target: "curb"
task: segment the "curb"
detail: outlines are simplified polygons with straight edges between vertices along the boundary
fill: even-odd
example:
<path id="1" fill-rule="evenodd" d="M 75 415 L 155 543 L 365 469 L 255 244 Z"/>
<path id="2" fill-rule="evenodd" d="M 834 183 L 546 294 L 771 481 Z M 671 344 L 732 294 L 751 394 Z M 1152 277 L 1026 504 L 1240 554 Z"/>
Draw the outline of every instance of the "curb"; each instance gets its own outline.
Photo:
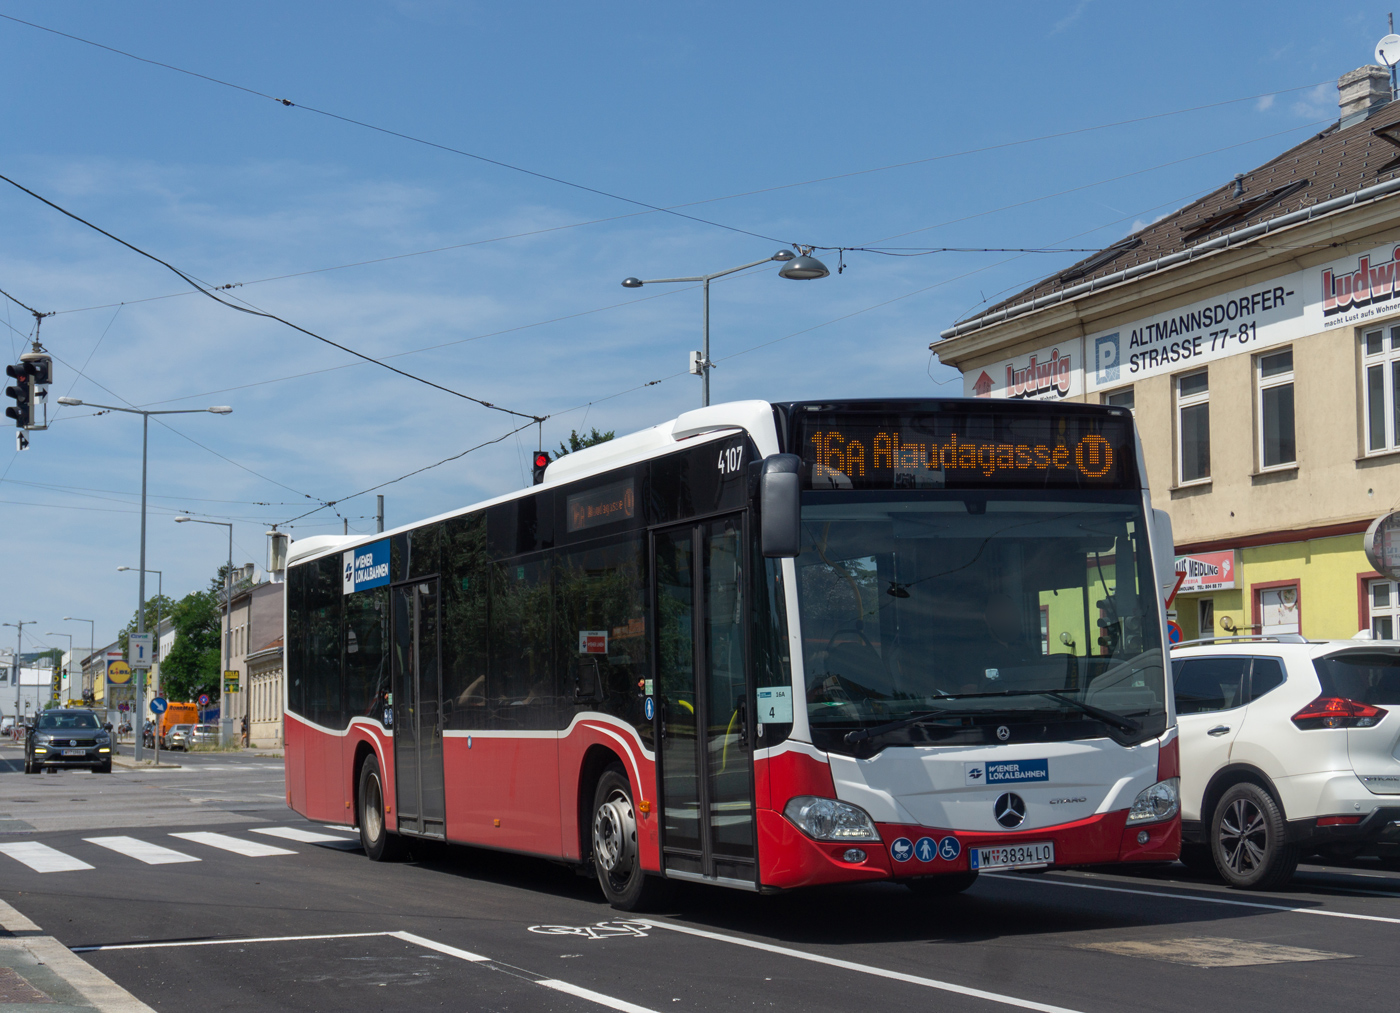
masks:
<path id="1" fill-rule="evenodd" d="M 116 753 L 112 758 L 113 766 L 131 770 L 155 770 L 182 769 L 182 765 L 162 762 L 158 764 L 150 761 L 142 761 L 138 763 L 132 759 Z"/>
<path id="2" fill-rule="evenodd" d="M 139 1000 L 101 972 L 73 953 L 53 936 L 45 935 L 40 927 L 7 903 L 0 899 L 0 925 L 11 938 L 0 938 L 0 968 L 7 968 L 43 995 L 38 1001 L 63 1003 L 70 997 L 61 995 L 66 991 L 82 1001 L 66 1004 L 85 1006 L 107 1013 L 156 1013 L 153 1009 Z M 47 991 L 39 990 L 35 981 L 47 987 Z M 59 992 L 59 996 L 49 996 L 48 991 Z"/>

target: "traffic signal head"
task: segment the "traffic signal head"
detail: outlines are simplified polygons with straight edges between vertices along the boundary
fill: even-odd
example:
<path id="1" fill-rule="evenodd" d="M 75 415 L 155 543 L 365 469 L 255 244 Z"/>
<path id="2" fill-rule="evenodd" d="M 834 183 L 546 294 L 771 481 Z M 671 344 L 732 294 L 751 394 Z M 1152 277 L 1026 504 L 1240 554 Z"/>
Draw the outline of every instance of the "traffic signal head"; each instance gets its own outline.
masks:
<path id="1" fill-rule="evenodd" d="M 33 379 L 27 363 L 8 365 L 5 372 L 17 382 L 5 388 L 6 397 L 14 399 L 15 404 L 6 408 L 5 413 L 7 417 L 14 419 L 17 427 L 23 428 L 28 426 L 32 419 L 33 395 L 34 388 Z"/>
<path id="2" fill-rule="evenodd" d="M 544 478 L 545 471 L 550 462 L 550 457 L 549 452 L 542 451 L 538 451 L 533 454 L 532 463 L 533 484 L 541 484 Z"/>

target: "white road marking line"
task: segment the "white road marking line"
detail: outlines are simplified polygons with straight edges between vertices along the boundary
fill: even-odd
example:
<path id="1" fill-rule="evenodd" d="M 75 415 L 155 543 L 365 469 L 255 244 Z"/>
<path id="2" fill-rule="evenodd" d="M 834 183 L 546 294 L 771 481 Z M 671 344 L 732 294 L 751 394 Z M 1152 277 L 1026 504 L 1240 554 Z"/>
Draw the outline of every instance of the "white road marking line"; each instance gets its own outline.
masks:
<path id="1" fill-rule="evenodd" d="M 13 843 L 0 844 L 0 852 L 26 865 L 36 872 L 45 873 L 94 869 L 91 865 L 39 842 L 17 842 Z"/>
<path id="2" fill-rule="evenodd" d="M 626 1013 L 656 1013 L 651 1009 L 618 999 L 555 979 L 544 979 L 536 982 L 536 984 L 608 1007 Z"/>
<path id="3" fill-rule="evenodd" d="M 292 827 L 274 827 L 270 828 L 249 828 L 252 832 L 304 843 L 333 842 L 339 844 L 353 843 L 343 837 L 329 835 Z"/>
<path id="4" fill-rule="evenodd" d="M 983 873 L 986 878 L 1013 880 L 1024 883 L 1031 883 L 1169 899 L 1266 910 L 1288 913 L 1395 924 L 1400 924 L 1400 918 L 1335 911 L 1235 900 L 1197 895 L 1114 887 L 1052 879 L 1042 876 L 1023 877 Z"/>
<path id="5" fill-rule="evenodd" d="M 406 931 L 398 931 L 387 934 L 414 944 L 471 962 L 489 962 L 490 958 L 428 939 Z"/>
<path id="6" fill-rule="evenodd" d="M 341 832 L 354 833 L 358 834 L 359 830 L 359 827 L 348 827 L 332 825 L 322 825 L 325 829 L 341 831 Z"/>
<path id="7" fill-rule="evenodd" d="M 791 948 L 660 921 L 637 919 L 637 923 L 684 934 L 719 941 L 816 963 L 976 998 L 1042 1013 L 1078 1013 L 1065 1007 L 1042 1003 L 984 990 L 840 959 L 828 957 Z"/>
<path id="8" fill-rule="evenodd" d="M 138 860 L 149 865 L 156 865 L 195 862 L 201 861 L 197 857 L 158 845 L 127 836 L 108 836 L 83 839 L 88 842 Z"/>
<path id="9" fill-rule="evenodd" d="M 310 941 L 352 938 L 364 938 L 390 936 L 396 934 L 391 932 L 363 932 L 355 933 L 221 939 L 141 943 L 93 945 L 71 948 L 74 953 L 119 950 L 190 947 L 272 942 Z"/>
<path id="10" fill-rule="evenodd" d="M 296 852 L 254 841 L 248 841 L 215 832 L 182 832 L 169 835 L 249 857 L 262 857 L 297 854 Z"/>

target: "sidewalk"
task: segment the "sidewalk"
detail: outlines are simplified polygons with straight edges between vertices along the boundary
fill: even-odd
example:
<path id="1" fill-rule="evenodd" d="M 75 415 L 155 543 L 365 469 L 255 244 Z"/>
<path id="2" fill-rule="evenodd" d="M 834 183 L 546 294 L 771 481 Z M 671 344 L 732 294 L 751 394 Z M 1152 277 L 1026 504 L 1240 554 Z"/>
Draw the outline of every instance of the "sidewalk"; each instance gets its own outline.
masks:
<path id="1" fill-rule="evenodd" d="M 152 1009 L 75 954 L 6 902 L 0 903 L 0 982 L 0 1004 L 40 1004 L 51 1013 L 98 1010 L 104 1013 L 155 1013 Z"/>

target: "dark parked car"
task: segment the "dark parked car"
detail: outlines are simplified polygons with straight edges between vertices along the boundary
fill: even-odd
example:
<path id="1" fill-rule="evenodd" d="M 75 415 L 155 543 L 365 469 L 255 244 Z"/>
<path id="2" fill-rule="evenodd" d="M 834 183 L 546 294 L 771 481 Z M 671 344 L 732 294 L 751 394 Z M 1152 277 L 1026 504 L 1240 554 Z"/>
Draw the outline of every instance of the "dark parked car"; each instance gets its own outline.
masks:
<path id="1" fill-rule="evenodd" d="M 78 709 L 53 709 L 39 713 L 26 739 L 25 750 L 25 773 L 38 774 L 46 767 L 87 767 L 99 773 L 110 773 L 112 768 L 112 737 L 91 711 Z"/>

